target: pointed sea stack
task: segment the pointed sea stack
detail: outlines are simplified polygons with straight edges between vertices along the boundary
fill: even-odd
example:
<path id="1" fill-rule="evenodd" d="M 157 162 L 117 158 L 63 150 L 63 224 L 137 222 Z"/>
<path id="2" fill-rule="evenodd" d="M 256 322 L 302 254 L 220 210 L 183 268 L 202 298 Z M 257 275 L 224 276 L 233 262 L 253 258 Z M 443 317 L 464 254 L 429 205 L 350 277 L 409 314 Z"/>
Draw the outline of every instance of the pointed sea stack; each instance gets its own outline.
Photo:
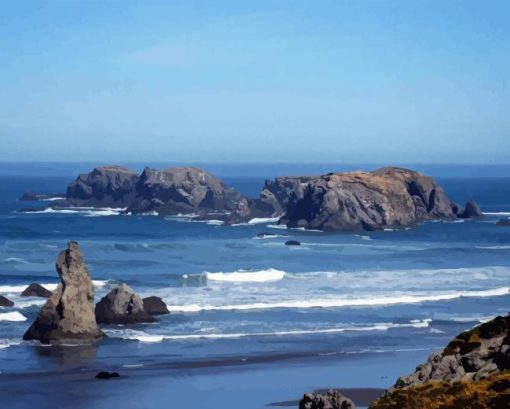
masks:
<path id="1" fill-rule="evenodd" d="M 61 280 L 61 282 L 41 309 L 36 319 L 24 335 L 23 340 L 38 340 L 45 344 L 71 342 L 88 342 L 100 339 L 104 336 L 96 323 L 94 311 L 94 288 L 79 245 L 75 242 L 69 242 L 67 250 L 62 251 L 57 258 L 56 268 Z"/>

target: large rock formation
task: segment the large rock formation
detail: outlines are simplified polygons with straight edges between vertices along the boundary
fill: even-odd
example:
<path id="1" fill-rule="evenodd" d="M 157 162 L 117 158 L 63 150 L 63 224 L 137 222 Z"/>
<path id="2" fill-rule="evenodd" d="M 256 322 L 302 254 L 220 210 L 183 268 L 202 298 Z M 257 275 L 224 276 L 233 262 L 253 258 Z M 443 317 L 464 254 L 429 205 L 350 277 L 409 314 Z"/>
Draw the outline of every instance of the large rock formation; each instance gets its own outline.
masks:
<path id="1" fill-rule="evenodd" d="M 144 305 L 142 300 L 128 285 L 123 283 L 109 293 L 98 302 L 95 308 L 95 314 L 97 322 L 101 324 L 123 324 L 150 323 L 155 321 L 153 317 L 144 310 Z"/>
<path id="2" fill-rule="evenodd" d="M 459 335 L 448 344 L 442 351 L 431 354 L 427 361 L 417 367 L 415 372 L 409 375 L 400 377 L 392 388 L 387 391 L 380 399 L 371 404 L 370 408 L 377 409 L 403 408 L 420 407 L 411 405 L 412 400 L 420 393 L 422 399 L 430 398 L 442 394 L 446 394 L 450 384 L 461 381 L 461 386 L 457 387 L 457 392 L 465 387 L 465 383 L 476 383 L 483 380 L 492 379 L 495 374 L 507 374 L 510 369 L 510 316 L 498 317 Z M 476 391 L 477 385 L 466 389 L 467 394 L 471 389 Z M 505 375 L 508 383 L 510 381 L 510 376 Z M 510 405 L 510 394 L 508 394 L 507 401 Z M 473 406 L 477 407 L 494 407 L 492 406 Z M 439 386 L 432 384 L 442 382 Z"/>
<path id="3" fill-rule="evenodd" d="M 299 403 L 299 409 L 355 409 L 355 406 L 352 400 L 342 395 L 340 391 L 336 390 L 330 390 L 325 394 L 305 394 Z"/>
<path id="4" fill-rule="evenodd" d="M 94 312 L 94 288 L 79 245 L 75 242 L 70 242 L 67 249 L 61 252 L 57 259 L 56 268 L 61 280 L 61 282 L 40 311 L 36 319 L 24 335 L 23 340 L 38 340 L 44 343 L 79 342 L 86 342 L 101 339 L 104 335 L 99 329 L 96 322 Z"/>
<path id="5" fill-rule="evenodd" d="M 452 204 L 441 187 L 432 178 L 410 170 L 390 167 L 377 170 L 373 172 L 333 173 L 317 177 L 308 181 L 302 195 L 293 205 L 288 207 L 280 222 L 290 227 L 300 227 L 330 231 L 337 230 L 349 231 L 383 229 L 388 228 L 395 229 L 407 227 L 414 227 L 417 223 L 429 220 L 451 220 L 457 217 L 452 208 Z M 292 194 L 292 197 L 299 197 L 302 187 L 300 191 Z"/>
<path id="6" fill-rule="evenodd" d="M 96 167 L 92 172 L 85 174 L 80 174 L 76 180 L 68 186 L 64 205 L 103 207 L 127 207 L 131 202 L 135 195 L 135 187 L 139 177 L 133 172 L 125 168 L 118 166 Z"/>

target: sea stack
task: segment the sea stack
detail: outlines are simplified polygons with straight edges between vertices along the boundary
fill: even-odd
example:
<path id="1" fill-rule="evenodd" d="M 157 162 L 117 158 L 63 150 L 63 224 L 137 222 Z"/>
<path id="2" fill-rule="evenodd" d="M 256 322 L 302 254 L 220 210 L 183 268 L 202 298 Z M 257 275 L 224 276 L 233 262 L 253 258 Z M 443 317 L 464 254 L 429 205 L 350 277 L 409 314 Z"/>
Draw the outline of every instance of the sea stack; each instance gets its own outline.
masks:
<path id="1" fill-rule="evenodd" d="M 53 292 L 46 303 L 41 309 L 36 319 L 24 335 L 23 340 L 38 340 L 45 344 L 69 342 L 88 342 L 100 339 L 104 336 L 96 323 L 94 311 L 94 289 L 88 269 L 83 259 L 83 255 L 77 242 L 70 242 L 67 249 L 61 252 L 57 259 L 56 268 L 61 280 L 61 282 Z"/>

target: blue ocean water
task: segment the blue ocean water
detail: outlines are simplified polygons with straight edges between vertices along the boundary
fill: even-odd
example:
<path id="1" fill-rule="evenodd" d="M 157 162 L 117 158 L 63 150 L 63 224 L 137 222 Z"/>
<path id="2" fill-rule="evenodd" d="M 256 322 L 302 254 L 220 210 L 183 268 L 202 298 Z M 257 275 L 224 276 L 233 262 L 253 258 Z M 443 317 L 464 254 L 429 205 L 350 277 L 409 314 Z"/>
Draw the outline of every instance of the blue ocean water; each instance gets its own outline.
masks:
<path id="1" fill-rule="evenodd" d="M 504 172 L 475 172 L 470 168 L 438 171 L 437 179 L 452 199 L 460 203 L 475 198 L 486 215 L 482 220 L 425 223 L 412 230 L 372 232 L 356 234 L 315 232 L 279 228 L 273 220 L 251 225 L 223 226 L 213 223 L 193 222 L 186 218 L 119 215 L 116 210 L 18 213 L 20 208 L 48 206 L 43 202 L 19 202 L 19 196 L 27 191 L 62 193 L 80 166 L 38 165 L 0 177 L 0 293 L 15 301 L 14 308 L 0 308 L 0 396 L 16 407 L 78 407 L 97 408 L 120 404 L 127 408 L 189 407 L 194 408 L 262 408 L 274 402 L 294 401 L 305 391 L 333 386 L 342 388 L 389 387 L 400 374 L 410 372 L 434 350 L 441 348 L 456 334 L 494 316 L 507 313 L 510 299 L 510 229 L 495 226 L 497 219 L 510 217 L 510 177 Z M 59 281 L 54 266 L 57 254 L 69 240 L 79 241 L 96 286 L 96 301 L 120 282 L 126 282 L 142 296 L 155 295 L 162 297 L 173 313 L 158 317 L 158 323 L 128 327 L 108 326 L 103 328 L 110 338 L 92 346 L 45 347 L 20 340 L 45 300 L 19 297 L 22 288 L 35 281 L 51 287 Z M 243 194 L 258 195 L 268 171 L 266 167 L 246 169 L 235 166 L 217 169 L 224 180 Z M 98 370 L 117 370 L 122 376 L 117 381 L 101 382 L 93 379 Z M 301 247 L 288 247 L 283 244 L 290 239 L 301 241 Z M 256 238 L 260 232 L 272 233 L 267 239 Z"/>

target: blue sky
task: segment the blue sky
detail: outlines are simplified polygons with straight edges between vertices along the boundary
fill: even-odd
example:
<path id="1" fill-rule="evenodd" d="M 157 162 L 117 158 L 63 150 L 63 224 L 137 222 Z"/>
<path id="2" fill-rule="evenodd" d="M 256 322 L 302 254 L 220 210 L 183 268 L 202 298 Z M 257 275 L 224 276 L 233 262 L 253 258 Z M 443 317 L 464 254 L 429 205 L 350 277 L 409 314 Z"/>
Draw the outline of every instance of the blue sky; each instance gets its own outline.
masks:
<path id="1" fill-rule="evenodd" d="M 0 160 L 80 161 L 249 162 L 432 162 L 509 163 L 510 155 L 510 1 L 297 1 L 209 1 L 123 2 L 62 1 L 56 2 L 3 2 L 0 17 Z"/>

